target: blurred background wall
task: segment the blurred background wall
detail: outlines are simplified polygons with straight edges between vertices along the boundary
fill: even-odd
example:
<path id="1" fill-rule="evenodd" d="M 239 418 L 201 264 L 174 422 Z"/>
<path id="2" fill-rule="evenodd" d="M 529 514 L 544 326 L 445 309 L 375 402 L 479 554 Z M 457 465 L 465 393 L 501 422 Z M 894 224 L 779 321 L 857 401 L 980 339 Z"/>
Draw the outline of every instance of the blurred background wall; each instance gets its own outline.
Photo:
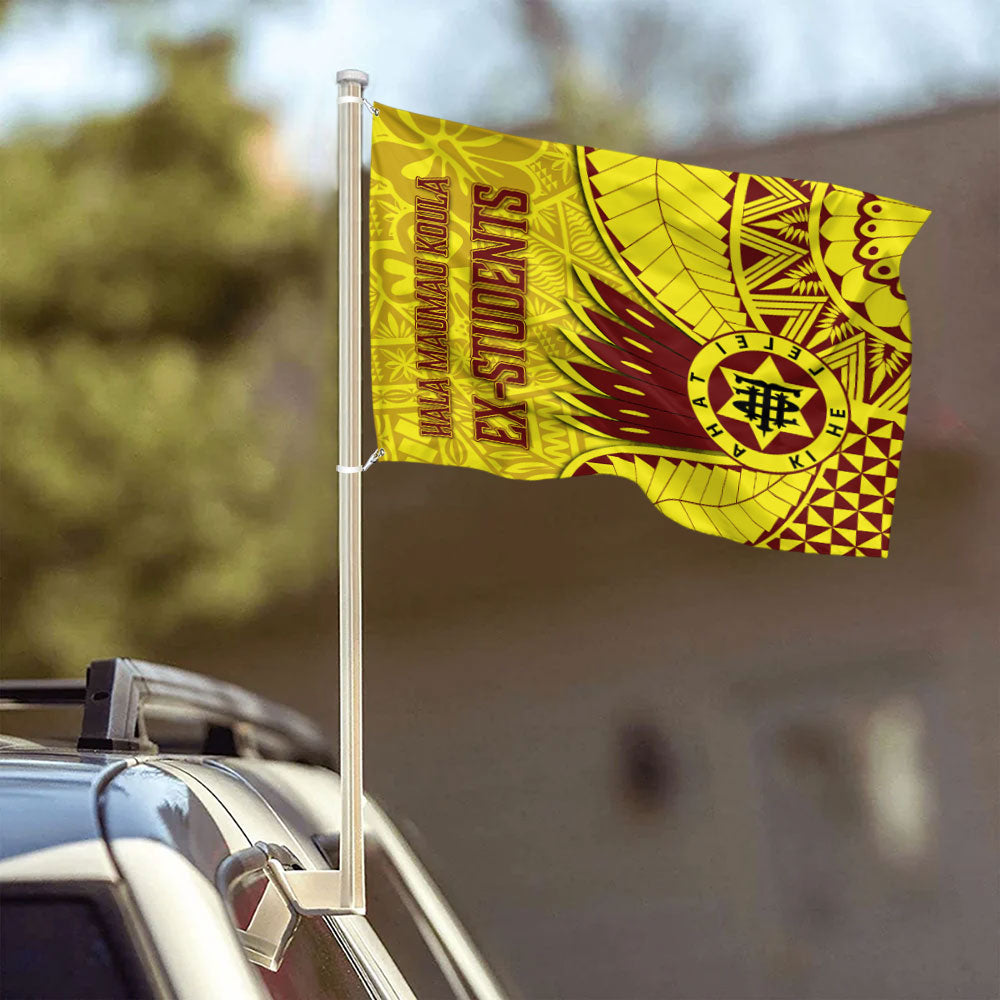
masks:
<path id="1" fill-rule="evenodd" d="M 367 776 L 372 791 L 408 823 L 461 910 L 527 997 L 992 998 L 1000 992 L 998 961 L 998 475 L 998 180 L 997 13 L 990 3 L 787 5 L 505 2 L 500 3 L 32 3 L 0 6 L 0 182 L 4 256 L 0 285 L 0 667 L 5 675 L 79 673 L 91 658 L 125 652 L 239 680 L 318 715 L 335 733 L 334 365 L 333 71 L 354 64 L 373 73 L 372 96 L 391 104 L 517 132 L 762 173 L 829 179 L 924 205 L 935 212 L 907 254 L 904 278 L 914 319 L 915 363 L 906 447 L 889 561 L 827 560 L 749 550 L 679 529 L 620 480 L 514 483 L 463 470 L 381 465 L 366 478 Z"/>

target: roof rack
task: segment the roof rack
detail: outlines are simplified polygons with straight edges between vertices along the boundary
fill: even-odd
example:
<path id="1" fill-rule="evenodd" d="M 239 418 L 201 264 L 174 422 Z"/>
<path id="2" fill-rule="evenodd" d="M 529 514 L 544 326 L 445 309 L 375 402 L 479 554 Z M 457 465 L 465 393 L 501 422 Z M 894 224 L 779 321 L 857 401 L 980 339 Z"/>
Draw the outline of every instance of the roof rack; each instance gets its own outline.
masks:
<path id="1" fill-rule="evenodd" d="M 145 715 L 151 709 L 174 710 L 207 723 L 206 738 L 193 752 L 235 756 L 255 754 L 258 744 L 274 738 L 288 745 L 288 755 L 297 761 L 332 766 L 333 759 L 328 742 L 317 724 L 297 711 L 258 696 L 238 686 L 179 669 L 126 658 L 93 661 L 87 670 L 86 684 L 80 680 L 13 680 L 0 682 L 0 705 L 19 708 L 82 705 L 84 710 L 81 732 L 76 746 L 81 750 L 155 752 L 159 747 L 148 738 Z"/>

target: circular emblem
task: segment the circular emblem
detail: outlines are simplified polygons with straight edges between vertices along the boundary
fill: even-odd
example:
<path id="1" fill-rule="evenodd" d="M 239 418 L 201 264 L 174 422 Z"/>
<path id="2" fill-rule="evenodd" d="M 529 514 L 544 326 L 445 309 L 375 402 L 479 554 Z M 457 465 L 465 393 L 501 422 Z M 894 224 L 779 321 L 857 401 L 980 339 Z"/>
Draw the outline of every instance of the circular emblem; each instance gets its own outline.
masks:
<path id="1" fill-rule="evenodd" d="M 744 467 L 774 473 L 784 473 L 813 467 L 834 452 L 843 440 L 849 416 L 848 398 L 838 378 L 815 354 L 785 338 L 756 331 L 726 334 L 706 343 L 694 359 L 688 377 L 688 394 L 694 413 L 714 443 Z"/>

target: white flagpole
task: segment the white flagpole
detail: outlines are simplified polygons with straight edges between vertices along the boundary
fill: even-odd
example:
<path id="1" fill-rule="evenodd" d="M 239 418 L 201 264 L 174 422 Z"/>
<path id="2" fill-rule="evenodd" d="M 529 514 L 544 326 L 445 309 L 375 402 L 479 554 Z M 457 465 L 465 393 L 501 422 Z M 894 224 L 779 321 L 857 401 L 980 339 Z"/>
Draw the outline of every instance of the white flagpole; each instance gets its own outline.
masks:
<path id="1" fill-rule="evenodd" d="M 349 69 L 338 71 L 339 281 L 339 523 L 340 641 L 340 765 L 341 771 L 340 904 L 345 911 L 364 913 L 365 905 L 362 761 L 362 563 L 361 540 L 361 221 L 361 153 L 362 95 L 369 78 L 363 71 Z"/>
<path id="2" fill-rule="evenodd" d="M 306 917 L 366 912 L 362 766 L 362 604 L 361 473 L 383 454 L 379 450 L 361 467 L 361 220 L 361 110 L 367 74 L 349 68 L 338 72 L 339 294 L 339 460 L 337 468 L 339 477 L 340 701 L 341 828 L 339 842 L 339 870 L 288 870 L 268 851 L 266 869 L 278 892 L 296 912 Z"/>

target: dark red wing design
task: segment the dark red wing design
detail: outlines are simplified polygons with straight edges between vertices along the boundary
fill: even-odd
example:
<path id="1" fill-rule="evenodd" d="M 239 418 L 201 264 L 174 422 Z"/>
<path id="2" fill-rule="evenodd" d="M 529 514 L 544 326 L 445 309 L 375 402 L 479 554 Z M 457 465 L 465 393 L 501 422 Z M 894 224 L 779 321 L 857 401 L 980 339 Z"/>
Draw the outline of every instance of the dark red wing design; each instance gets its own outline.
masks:
<path id="1" fill-rule="evenodd" d="M 587 305 L 581 311 L 606 340 L 581 335 L 580 340 L 607 368 L 575 362 L 568 363 L 578 380 L 593 389 L 596 394 L 574 393 L 574 397 L 588 413 L 574 415 L 577 422 L 601 434 L 641 444 L 702 450 L 719 450 L 697 421 L 687 394 L 688 371 L 700 345 L 676 327 L 593 276 L 587 278 L 606 313 Z"/>

